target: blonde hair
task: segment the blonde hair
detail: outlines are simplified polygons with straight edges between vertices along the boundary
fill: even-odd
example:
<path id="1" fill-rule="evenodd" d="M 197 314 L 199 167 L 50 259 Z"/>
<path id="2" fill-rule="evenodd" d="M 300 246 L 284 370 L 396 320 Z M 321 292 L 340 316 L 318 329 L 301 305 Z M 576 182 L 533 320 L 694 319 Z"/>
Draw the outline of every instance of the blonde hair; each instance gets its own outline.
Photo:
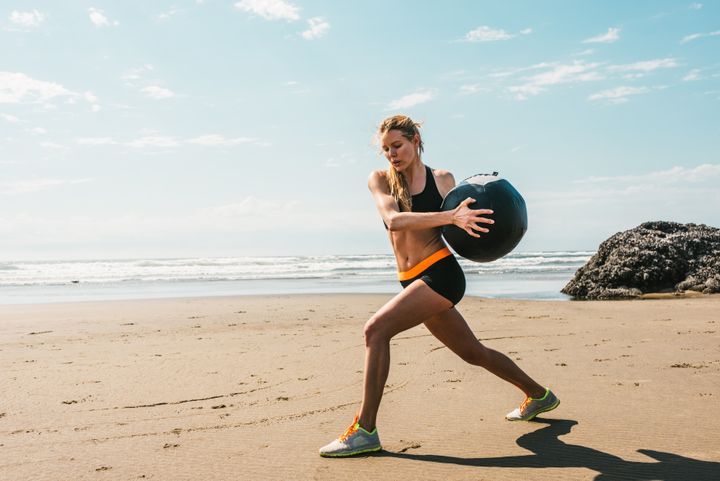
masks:
<path id="1" fill-rule="evenodd" d="M 416 135 L 419 139 L 418 152 L 419 157 L 424 150 L 424 145 L 419 130 L 421 123 L 413 121 L 410 117 L 403 115 L 397 115 L 386 118 L 382 121 L 378 129 L 379 135 L 391 130 L 396 130 L 400 131 L 401 135 L 412 142 Z M 397 172 L 392 166 L 388 168 L 388 178 L 391 195 L 396 199 L 401 211 L 411 211 L 412 207 L 412 201 L 407 181 L 402 173 Z"/>

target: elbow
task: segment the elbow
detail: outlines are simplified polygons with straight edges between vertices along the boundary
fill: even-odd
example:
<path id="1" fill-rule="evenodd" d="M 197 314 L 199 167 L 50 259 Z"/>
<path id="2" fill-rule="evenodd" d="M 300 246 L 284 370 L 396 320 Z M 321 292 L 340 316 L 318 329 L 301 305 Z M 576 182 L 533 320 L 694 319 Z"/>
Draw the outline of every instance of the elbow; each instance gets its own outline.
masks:
<path id="1" fill-rule="evenodd" d="M 389 231 L 394 232 L 400 230 L 399 222 L 398 221 L 397 216 L 391 216 L 386 220 L 386 224 Z"/>

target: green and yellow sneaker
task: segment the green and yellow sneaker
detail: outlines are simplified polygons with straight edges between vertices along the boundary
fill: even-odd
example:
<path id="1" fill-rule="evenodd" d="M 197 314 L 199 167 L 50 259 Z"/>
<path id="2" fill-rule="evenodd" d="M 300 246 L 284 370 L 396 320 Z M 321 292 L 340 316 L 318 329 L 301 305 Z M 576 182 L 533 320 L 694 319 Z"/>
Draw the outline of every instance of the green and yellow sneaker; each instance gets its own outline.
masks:
<path id="1" fill-rule="evenodd" d="M 527 397 L 520 407 L 507 414 L 506 419 L 510 421 L 529 421 L 542 412 L 546 412 L 554 409 L 560 404 L 560 400 L 547 388 L 545 394 L 542 398 L 535 398 Z"/>
<path id="2" fill-rule="evenodd" d="M 356 415 L 354 421 L 340 437 L 319 450 L 320 456 L 327 457 L 345 457 L 365 453 L 379 451 L 382 449 L 376 427 L 372 432 L 368 432 L 360 426 L 358 422 L 359 416 Z"/>

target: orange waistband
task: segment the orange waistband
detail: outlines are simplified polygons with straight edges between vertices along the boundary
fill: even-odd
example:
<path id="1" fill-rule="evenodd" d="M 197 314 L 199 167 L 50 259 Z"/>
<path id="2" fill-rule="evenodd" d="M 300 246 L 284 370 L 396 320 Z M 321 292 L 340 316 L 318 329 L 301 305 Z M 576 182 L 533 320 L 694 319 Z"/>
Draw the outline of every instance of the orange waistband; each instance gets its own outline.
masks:
<path id="1" fill-rule="evenodd" d="M 411 279 L 415 277 L 431 266 L 435 263 L 448 256 L 452 255 L 451 251 L 446 247 L 445 247 L 435 252 L 423 260 L 407 271 L 398 271 L 398 280 L 403 281 Z"/>

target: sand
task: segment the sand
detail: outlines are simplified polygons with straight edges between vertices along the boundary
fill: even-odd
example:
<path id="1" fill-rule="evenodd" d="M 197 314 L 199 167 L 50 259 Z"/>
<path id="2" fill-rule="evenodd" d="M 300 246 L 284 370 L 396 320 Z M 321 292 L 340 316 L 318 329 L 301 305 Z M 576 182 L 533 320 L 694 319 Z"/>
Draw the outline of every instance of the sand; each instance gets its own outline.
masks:
<path id="1" fill-rule="evenodd" d="M 465 364 L 420 326 L 393 339 L 391 370 L 378 421 L 384 453 L 352 459 L 323 459 L 316 450 L 339 435 L 351 421 L 360 401 L 364 348 L 361 326 L 389 295 L 300 295 L 75 303 L 0 307 L 0 385 L 0 480 L 191 480 L 328 479 L 467 480 L 604 479 L 720 480 L 720 297 L 603 302 L 543 302 L 466 298 L 459 306 L 479 339 L 514 358 L 531 375 L 554 390 L 563 404 L 534 423 L 509 423 L 503 416 L 523 400 L 520 391 L 479 368 Z"/>

